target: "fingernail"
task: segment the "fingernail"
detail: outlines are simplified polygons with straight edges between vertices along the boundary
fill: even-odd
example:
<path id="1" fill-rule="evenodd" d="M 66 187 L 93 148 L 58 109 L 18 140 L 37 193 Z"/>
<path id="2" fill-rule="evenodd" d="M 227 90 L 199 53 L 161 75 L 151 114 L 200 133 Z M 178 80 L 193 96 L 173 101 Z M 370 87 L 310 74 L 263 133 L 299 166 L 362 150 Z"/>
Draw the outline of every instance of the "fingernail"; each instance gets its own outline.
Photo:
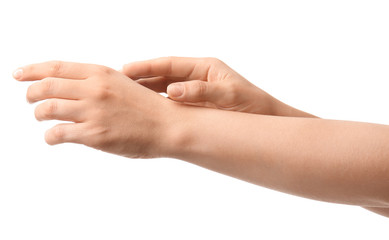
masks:
<path id="1" fill-rule="evenodd" d="M 173 97 L 179 97 L 183 94 L 184 90 L 184 86 L 183 83 L 173 83 L 175 84 L 170 84 L 167 89 L 168 94 Z"/>
<path id="2" fill-rule="evenodd" d="M 13 77 L 17 80 L 21 79 L 23 74 L 23 69 L 19 69 L 21 68 L 18 69 L 13 72 Z"/>

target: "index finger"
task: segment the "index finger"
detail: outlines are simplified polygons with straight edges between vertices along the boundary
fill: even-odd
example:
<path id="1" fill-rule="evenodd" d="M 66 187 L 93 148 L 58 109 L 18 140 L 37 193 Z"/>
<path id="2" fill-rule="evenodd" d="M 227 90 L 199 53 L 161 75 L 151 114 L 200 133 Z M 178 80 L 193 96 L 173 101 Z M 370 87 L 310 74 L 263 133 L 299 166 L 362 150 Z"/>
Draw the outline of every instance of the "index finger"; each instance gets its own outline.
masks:
<path id="1" fill-rule="evenodd" d="M 84 79 L 88 77 L 91 73 L 94 65 L 90 64 L 78 63 L 67 62 L 57 61 L 50 61 L 46 62 L 28 65 L 17 69 L 13 74 L 15 79 L 21 81 L 29 81 L 40 80 L 44 78 L 51 77 L 63 78 L 74 79 Z"/>
<path id="2" fill-rule="evenodd" d="M 211 63 L 207 58 L 200 58 L 178 57 L 163 57 L 161 58 L 153 59 L 149 60 L 130 63 L 123 66 L 122 73 L 135 80 L 141 78 L 151 77 L 158 76 L 173 77 L 187 79 L 195 79 L 206 80 L 209 67 Z"/>

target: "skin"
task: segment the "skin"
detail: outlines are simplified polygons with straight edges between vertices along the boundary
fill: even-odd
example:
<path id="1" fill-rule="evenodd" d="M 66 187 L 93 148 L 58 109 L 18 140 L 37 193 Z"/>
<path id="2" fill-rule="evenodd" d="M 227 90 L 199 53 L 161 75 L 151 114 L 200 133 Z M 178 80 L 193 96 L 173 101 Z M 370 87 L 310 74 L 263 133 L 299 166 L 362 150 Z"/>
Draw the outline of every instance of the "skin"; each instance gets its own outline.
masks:
<path id="1" fill-rule="evenodd" d="M 78 143 L 118 155 L 134 158 L 170 157 L 184 160 L 215 171 L 266 187 L 292 194 L 317 200 L 362 206 L 374 212 L 388 216 L 389 198 L 389 126 L 377 124 L 320 119 L 284 104 L 250 83 L 222 62 L 216 59 L 163 58 L 126 65 L 119 72 L 104 66 L 53 61 L 25 66 L 16 72 L 15 78 L 20 81 L 35 81 L 27 91 L 28 102 L 45 101 L 36 107 L 35 115 L 38 120 L 58 119 L 73 122 L 58 125 L 47 131 L 45 137 L 47 143 L 53 145 L 68 142 Z M 176 95 L 173 83 L 185 84 L 182 96 Z M 155 92 L 167 91 L 169 99 Z"/>
<path id="2" fill-rule="evenodd" d="M 161 58 L 138 62 L 131 63 L 123 66 L 122 72 L 144 86 L 157 92 L 162 92 L 167 93 L 170 98 L 176 101 L 195 105 L 234 111 L 281 116 L 296 117 L 319 118 L 313 115 L 294 108 L 280 101 L 249 82 L 220 60 L 211 58 L 181 58 L 172 57 L 168 58 Z M 389 208 L 363 207 L 368 210 L 384 216 L 389 217 Z M 181 92 L 175 89 L 177 82 L 181 88 Z"/>
<path id="3" fill-rule="evenodd" d="M 171 57 L 166 57 L 151 60 L 136 62 L 124 65 L 121 72 L 138 83 L 158 93 L 164 92 L 173 100 L 179 101 L 187 104 L 225 110 L 271 115 L 284 116 L 307 117 L 315 117 L 312 115 L 294 108 L 280 101 L 248 81 L 220 60 L 213 58 L 193 58 Z M 183 93 L 178 96 L 176 90 L 177 85 L 183 87 Z"/>

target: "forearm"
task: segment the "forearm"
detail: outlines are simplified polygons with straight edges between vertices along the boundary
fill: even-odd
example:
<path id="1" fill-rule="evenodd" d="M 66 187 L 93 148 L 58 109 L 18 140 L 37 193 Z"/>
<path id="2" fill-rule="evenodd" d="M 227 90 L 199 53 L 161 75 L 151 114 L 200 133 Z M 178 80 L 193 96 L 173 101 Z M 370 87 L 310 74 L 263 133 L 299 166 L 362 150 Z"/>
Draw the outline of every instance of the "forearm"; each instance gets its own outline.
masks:
<path id="1" fill-rule="evenodd" d="M 384 125 L 308 118 L 276 117 L 183 106 L 178 106 L 182 114 L 175 121 L 173 142 L 175 146 L 167 155 L 193 163 L 215 171 L 266 187 L 292 194 L 319 200 L 364 206 L 388 207 L 389 199 L 389 127 Z"/>
<path id="2" fill-rule="evenodd" d="M 313 115 L 294 108 L 282 102 L 277 99 L 273 98 L 274 113 L 273 114 L 277 116 L 281 116 L 300 117 L 317 118 L 319 118 Z M 389 208 L 371 207 L 364 207 L 365 209 L 380 215 L 387 217 L 389 217 Z"/>

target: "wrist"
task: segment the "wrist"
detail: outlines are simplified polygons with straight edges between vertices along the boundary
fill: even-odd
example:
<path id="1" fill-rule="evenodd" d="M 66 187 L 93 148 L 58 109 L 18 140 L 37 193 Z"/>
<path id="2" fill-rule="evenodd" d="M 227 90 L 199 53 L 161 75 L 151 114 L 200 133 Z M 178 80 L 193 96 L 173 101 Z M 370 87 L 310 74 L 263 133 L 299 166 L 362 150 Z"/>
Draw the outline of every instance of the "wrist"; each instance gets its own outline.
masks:
<path id="1" fill-rule="evenodd" d="M 188 123 L 189 117 L 187 117 L 187 105 L 182 104 L 168 99 L 167 98 L 163 108 L 161 108 L 161 114 L 158 118 L 158 126 L 152 147 L 156 152 L 154 155 L 157 157 L 177 158 L 185 145 L 186 138 L 188 130 L 187 126 L 185 126 L 185 123 Z"/>
<path id="2" fill-rule="evenodd" d="M 159 139 L 160 155 L 162 157 L 174 158 L 189 161 L 193 158 L 198 158 L 199 156 L 206 157 L 204 154 L 211 154 L 204 146 L 205 142 L 203 137 L 208 138 L 209 134 L 212 133 L 212 128 L 208 121 L 212 121 L 210 112 L 224 112 L 224 111 L 188 105 L 169 100 L 169 107 L 165 114 L 165 119 L 162 128 L 163 136 Z M 207 141 L 211 139 L 206 139 Z"/>

